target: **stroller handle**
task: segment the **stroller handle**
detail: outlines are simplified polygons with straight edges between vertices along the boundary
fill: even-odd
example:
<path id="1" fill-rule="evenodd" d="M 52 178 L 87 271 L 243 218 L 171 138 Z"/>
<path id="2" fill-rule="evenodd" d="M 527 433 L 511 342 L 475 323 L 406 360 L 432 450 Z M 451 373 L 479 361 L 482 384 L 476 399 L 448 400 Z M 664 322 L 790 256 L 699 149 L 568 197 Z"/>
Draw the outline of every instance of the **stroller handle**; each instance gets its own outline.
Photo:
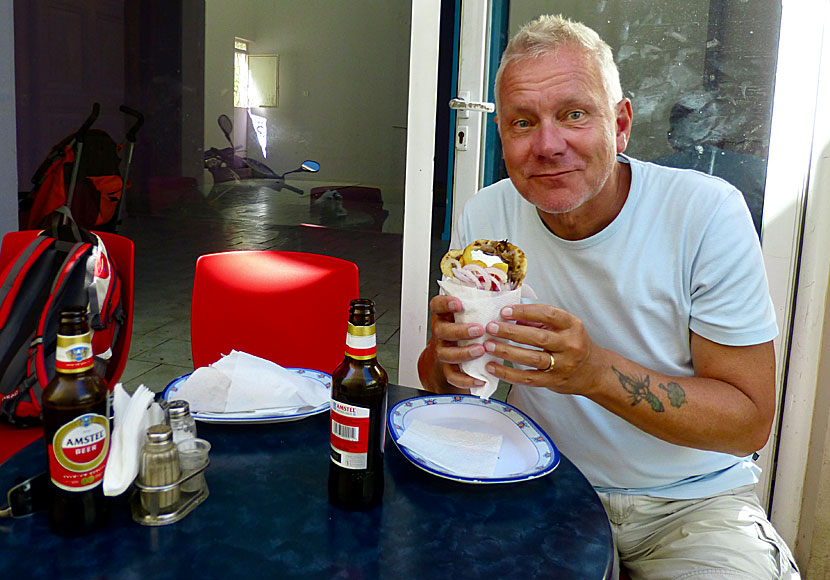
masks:
<path id="1" fill-rule="evenodd" d="M 83 143 L 85 135 L 88 130 L 92 125 L 95 121 L 99 115 L 100 111 L 100 103 L 94 102 L 92 108 L 92 112 L 77 132 L 75 138 L 76 142 Z"/>
<path id="2" fill-rule="evenodd" d="M 131 143 L 135 143 L 136 139 L 136 135 L 138 131 L 142 126 L 144 122 L 144 117 L 142 113 L 125 105 L 121 105 L 119 108 L 120 111 L 126 114 L 136 118 L 136 122 L 131 126 L 126 135 L 126 139 Z"/>

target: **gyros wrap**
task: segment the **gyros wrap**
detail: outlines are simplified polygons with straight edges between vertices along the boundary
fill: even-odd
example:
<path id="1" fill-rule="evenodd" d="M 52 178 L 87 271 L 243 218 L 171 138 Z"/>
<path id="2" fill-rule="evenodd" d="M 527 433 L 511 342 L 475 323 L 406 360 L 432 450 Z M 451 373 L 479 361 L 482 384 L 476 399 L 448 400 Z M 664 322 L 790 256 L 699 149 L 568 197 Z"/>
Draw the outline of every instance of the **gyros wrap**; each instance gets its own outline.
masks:
<path id="1" fill-rule="evenodd" d="M 444 294 L 458 298 L 463 306 L 462 311 L 455 314 L 455 321 L 459 323 L 476 323 L 485 327 L 490 321 L 501 321 L 500 310 L 506 306 L 521 303 L 522 297 L 535 298 L 533 291 L 523 283 L 527 270 L 527 260 L 523 251 L 507 241 L 476 240 L 463 250 L 450 249 L 441 260 L 443 279 L 438 283 Z M 471 393 L 485 399 L 490 398 L 498 386 L 498 378 L 488 373 L 484 366 L 492 360 L 500 364 L 504 360 L 488 353 L 478 358 L 461 364 L 462 371 L 471 376 L 485 382 L 484 386 L 471 389 Z M 485 333 L 484 337 L 459 341 L 461 347 L 495 338 Z"/>

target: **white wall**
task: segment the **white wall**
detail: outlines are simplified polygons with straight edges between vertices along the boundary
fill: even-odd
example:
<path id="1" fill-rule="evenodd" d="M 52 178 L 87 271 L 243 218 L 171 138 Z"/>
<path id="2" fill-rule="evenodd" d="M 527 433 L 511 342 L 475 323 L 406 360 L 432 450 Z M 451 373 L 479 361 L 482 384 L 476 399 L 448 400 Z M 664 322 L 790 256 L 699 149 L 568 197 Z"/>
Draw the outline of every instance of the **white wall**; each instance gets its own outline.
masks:
<path id="1" fill-rule="evenodd" d="M 0 0 L 0 21 L 2 28 L 0 32 L 0 134 L 5 136 L 0 142 L 0 192 L 0 236 L 10 231 L 18 230 L 17 209 L 17 196 L 18 182 L 17 178 L 14 67 L 13 0 Z"/>
<path id="2" fill-rule="evenodd" d="M 319 161 L 322 169 L 313 179 L 334 183 L 358 183 L 380 187 L 386 208 L 392 212 L 386 223 L 400 232 L 404 180 L 411 6 L 409 2 L 378 0 L 346 2 L 271 0 L 206 1 L 205 69 L 205 148 L 227 144 L 215 120 L 222 112 L 232 117 L 233 41 L 236 35 L 252 42 L 252 53 L 280 55 L 280 107 L 253 109 L 253 113 L 268 117 L 268 137 L 266 164 L 277 173 L 296 168 L 305 158 Z M 262 160 L 258 147 L 249 140 L 248 155 Z"/>

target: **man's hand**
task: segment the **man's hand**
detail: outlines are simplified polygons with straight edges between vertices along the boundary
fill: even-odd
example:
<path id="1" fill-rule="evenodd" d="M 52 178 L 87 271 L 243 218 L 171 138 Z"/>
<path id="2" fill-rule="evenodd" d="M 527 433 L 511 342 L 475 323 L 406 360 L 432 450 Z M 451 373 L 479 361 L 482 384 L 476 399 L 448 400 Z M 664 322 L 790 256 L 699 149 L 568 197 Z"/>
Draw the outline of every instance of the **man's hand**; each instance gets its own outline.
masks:
<path id="1" fill-rule="evenodd" d="M 424 387 L 435 392 L 466 392 L 472 387 L 483 386 L 484 383 L 460 371 L 460 363 L 480 357 L 485 353 L 483 345 L 477 344 L 462 347 L 458 345 L 458 340 L 478 338 L 484 335 L 484 329 L 481 325 L 455 323 L 454 313 L 462 310 L 461 300 L 439 294 L 430 301 L 430 309 L 432 313 L 431 336 L 429 343 L 419 359 L 418 366 L 420 379 Z"/>
<path id="2" fill-rule="evenodd" d="M 531 369 L 514 368 L 490 363 L 487 368 L 488 372 L 510 383 L 546 387 L 561 393 L 587 395 L 591 387 L 596 384 L 597 376 L 602 374 L 602 351 L 595 346 L 580 320 L 566 311 L 542 304 L 523 304 L 504 308 L 501 313 L 504 320 L 517 322 L 490 322 L 487 327 L 487 333 L 501 340 L 486 340 L 484 345 L 488 353 Z M 555 361 L 551 368 L 551 355 Z"/>
<path id="3" fill-rule="evenodd" d="M 485 340 L 485 349 L 497 357 L 532 368 L 524 369 L 489 363 L 486 370 L 498 378 L 517 384 L 547 388 L 560 393 L 584 396 L 645 431 L 674 444 L 729 453 L 739 456 L 748 455 L 764 446 L 770 431 L 775 407 L 775 369 L 772 342 L 743 346 L 726 346 L 711 341 L 691 332 L 690 345 L 694 376 L 670 376 L 645 367 L 615 352 L 598 346 L 591 340 L 579 319 L 568 313 L 550 306 L 525 304 L 502 309 L 502 318 L 511 322 L 490 322 L 486 332 L 498 340 Z M 551 356 L 556 360 L 551 369 Z"/>

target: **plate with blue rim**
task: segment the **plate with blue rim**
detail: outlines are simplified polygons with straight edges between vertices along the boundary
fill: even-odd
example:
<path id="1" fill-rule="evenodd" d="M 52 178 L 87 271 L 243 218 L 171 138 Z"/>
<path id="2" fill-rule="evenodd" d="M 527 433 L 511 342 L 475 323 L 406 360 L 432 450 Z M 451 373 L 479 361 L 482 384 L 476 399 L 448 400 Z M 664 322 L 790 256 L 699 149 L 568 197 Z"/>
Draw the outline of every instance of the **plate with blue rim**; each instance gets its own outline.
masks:
<path id="1" fill-rule="evenodd" d="M 471 395 L 430 395 L 401 401 L 389 409 L 387 418 L 389 432 L 396 445 L 405 457 L 416 466 L 436 476 L 466 483 L 485 484 L 513 483 L 542 477 L 552 472 L 559 464 L 560 454 L 554 443 L 538 424 L 510 404 L 493 399 L 484 399 Z M 492 474 L 482 474 L 478 476 L 462 475 L 451 471 L 400 444 L 398 440 L 416 419 L 434 426 L 466 431 L 495 434 L 503 437 L 498 461 Z"/>
<path id="2" fill-rule="evenodd" d="M 242 412 L 204 412 L 192 411 L 191 415 L 198 421 L 209 423 L 247 424 L 266 423 L 273 423 L 294 421 L 327 412 L 331 406 L 328 401 L 316 407 L 301 410 L 294 413 L 286 414 L 277 409 L 260 409 Z M 329 390 L 331 389 L 332 379 L 330 374 L 317 370 L 294 367 L 286 367 L 287 370 L 303 375 L 322 384 Z M 172 397 L 183 383 L 192 373 L 188 373 L 175 379 L 167 385 L 161 394 L 161 399 L 167 401 Z"/>

